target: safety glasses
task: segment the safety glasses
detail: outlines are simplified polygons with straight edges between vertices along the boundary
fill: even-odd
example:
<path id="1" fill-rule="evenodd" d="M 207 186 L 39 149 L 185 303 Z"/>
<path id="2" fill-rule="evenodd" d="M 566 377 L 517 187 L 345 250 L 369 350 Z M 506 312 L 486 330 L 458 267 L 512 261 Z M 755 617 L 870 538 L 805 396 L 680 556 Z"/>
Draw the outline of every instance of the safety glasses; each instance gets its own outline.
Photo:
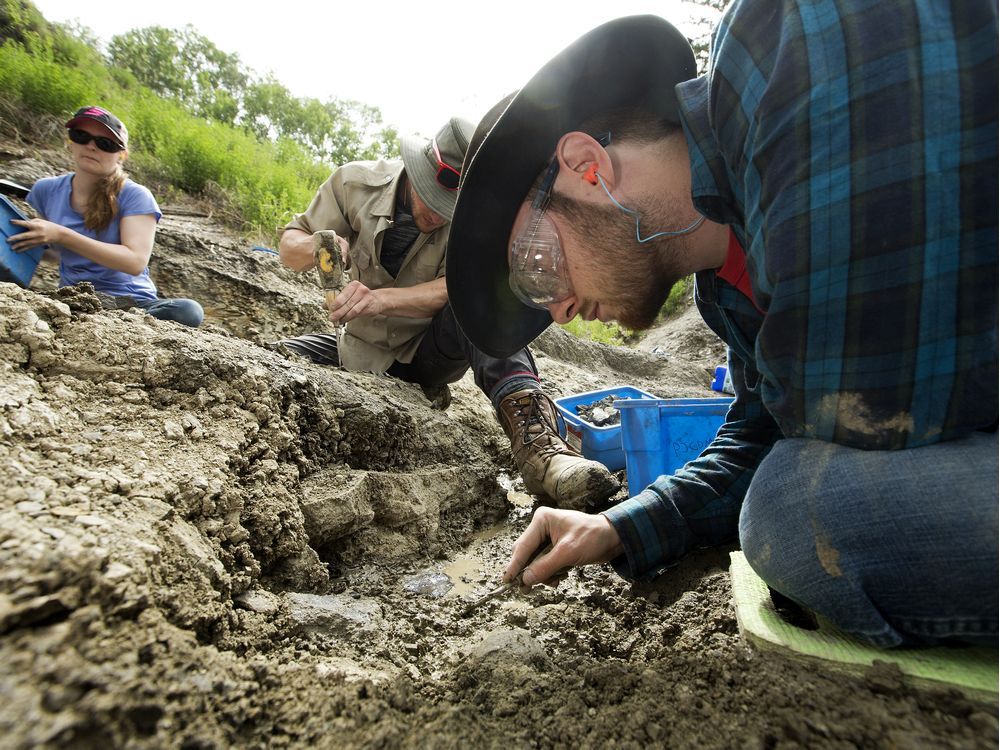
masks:
<path id="1" fill-rule="evenodd" d="M 549 305 L 561 302 L 572 296 L 573 290 L 558 231 L 554 223 L 545 214 L 559 170 L 558 158 L 554 157 L 547 168 L 533 201 L 528 219 L 511 244 L 509 250 L 509 286 L 516 296 L 527 305 L 539 309 L 548 309 Z M 611 132 L 605 132 L 595 137 L 600 146 L 607 147 L 611 142 Z"/>
<path id="2" fill-rule="evenodd" d="M 92 139 L 99 150 L 109 153 L 116 153 L 122 151 L 124 148 L 114 141 L 104 136 L 96 136 L 84 130 L 75 128 L 71 128 L 68 132 L 68 136 L 71 141 L 80 145 L 88 145 Z"/>
<path id="3" fill-rule="evenodd" d="M 532 210 L 525 228 L 511 244 L 509 262 L 510 267 L 509 280 L 510 288 L 519 299 L 528 306 L 547 310 L 549 305 L 563 301 L 573 294 L 557 229 L 551 220 L 542 211 Z"/>
<path id="4" fill-rule="evenodd" d="M 533 201 L 528 219 L 509 247 L 509 286 L 516 296 L 527 305 L 539 309 L 547 309 L 550 304 L 561 302 L 571 296 L 573 292 L 557 228 L 545 214 L 551 197 L 552 188 L 559 169 L 557 159 L 553 159 L 544 175 L 540 188 Z"/>
<path id="5" fill-rule="evenodd" d="M 431 142 L 434 154 L 438 164 L 438 170 L 436 174 L 436 182 L 446 189 L 453 191 L 458 189 L 461 175 L 460 171 L 447 164 L 442 158 L 435 138 L 432 138 Z"/>

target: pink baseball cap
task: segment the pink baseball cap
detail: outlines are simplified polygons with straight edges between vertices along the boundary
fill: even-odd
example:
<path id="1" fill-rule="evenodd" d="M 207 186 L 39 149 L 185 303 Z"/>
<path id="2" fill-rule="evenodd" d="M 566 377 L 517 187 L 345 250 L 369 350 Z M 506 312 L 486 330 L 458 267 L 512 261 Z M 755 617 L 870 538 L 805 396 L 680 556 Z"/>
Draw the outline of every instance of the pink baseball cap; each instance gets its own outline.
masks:
<path id="1" fill-rule="evenodd" d="M 98 122 L 108 130 L 111 137 L 121 148 L 128 148 L 128 133 L 127 129 L 120 119 L 105 109 L 95 106 L 85 106 L 76 111 L 74 115 L 66 124 L 66 128 L 74 128 L 86 119 Z"/>

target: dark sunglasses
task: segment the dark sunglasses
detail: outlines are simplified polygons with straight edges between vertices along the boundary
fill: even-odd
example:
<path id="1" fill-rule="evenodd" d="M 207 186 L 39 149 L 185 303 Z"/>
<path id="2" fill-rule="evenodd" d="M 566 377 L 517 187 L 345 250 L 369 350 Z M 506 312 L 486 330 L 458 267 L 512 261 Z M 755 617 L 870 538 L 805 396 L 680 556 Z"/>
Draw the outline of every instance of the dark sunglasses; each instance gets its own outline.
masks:
<path id="1" fill-rule="evenodd" d="M 447 190 L 457 190 L 460 182 L 461 173 L 457 170 L 443 161 L 435 138 L 432 138 L 432 145 L 433 151 L 438 163 L 438 170 L 436 176 L 436 182 Z"/>
<path id="2" fill-rule="evenodd" d="M 92 139 L 94 141 L 98 149 L 108 153 L 116 153 L 122 151 L 123 147 L 107 137 L 100 136 L 96 136 L 84 130 L 74 128 L 68 130 L 68 136 L 71 141 L 80 145 L 88 145 Z"/>

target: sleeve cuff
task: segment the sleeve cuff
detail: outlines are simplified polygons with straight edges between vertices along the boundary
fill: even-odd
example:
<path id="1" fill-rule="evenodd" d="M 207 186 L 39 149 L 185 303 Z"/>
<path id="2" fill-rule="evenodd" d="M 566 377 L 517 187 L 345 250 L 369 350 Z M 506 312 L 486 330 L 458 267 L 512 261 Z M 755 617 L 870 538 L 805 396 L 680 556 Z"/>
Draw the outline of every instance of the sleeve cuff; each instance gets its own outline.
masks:
<path id="1" fill-rule="evenodd" d="M 635 579 L 645 579 L 654 577 L 677 561 L 687 550 L 691 536 L 686 523 L 674 504 L 649 487 L 638 495 L 602 512 L 617 531 L 624 548 L 624 554 L 610 562 L 616 572 L 624 578 Z"/>

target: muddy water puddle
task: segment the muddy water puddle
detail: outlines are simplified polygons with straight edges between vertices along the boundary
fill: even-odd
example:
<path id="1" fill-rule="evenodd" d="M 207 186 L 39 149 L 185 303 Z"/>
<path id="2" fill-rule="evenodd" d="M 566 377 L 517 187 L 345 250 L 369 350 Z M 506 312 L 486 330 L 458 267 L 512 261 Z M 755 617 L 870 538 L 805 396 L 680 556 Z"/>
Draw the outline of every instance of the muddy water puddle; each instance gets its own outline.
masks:
<path id="1" fill-rule="evenodd" d="M 502 572 L 514 541 L 527 521 L 534 503 L 530 496 L 509 486 L 507 497 L 512 506 L 511 512 L 504 522 L 486 527 L 476 532 L 464 551 L 441 565 L 419 571 L 401 580 L 402 588 L 411 593 L 435 599 L 451 600 L 472 598 L 500 585 Z"/>
<path id="2" fill-rule="evenodd" d="M 499 585 L 502 568 L 502 562 L 491 542 L 502 536 L 513 538 L 513 531 L 507 521 L 483 529 L 476 533 L 465 551 L 441 565 L 420 571 L 403 579 L 402 586 L 406 591 L 431 598 L 448 600 L 465 598 L 481 592 L 487 584 Z"/>

